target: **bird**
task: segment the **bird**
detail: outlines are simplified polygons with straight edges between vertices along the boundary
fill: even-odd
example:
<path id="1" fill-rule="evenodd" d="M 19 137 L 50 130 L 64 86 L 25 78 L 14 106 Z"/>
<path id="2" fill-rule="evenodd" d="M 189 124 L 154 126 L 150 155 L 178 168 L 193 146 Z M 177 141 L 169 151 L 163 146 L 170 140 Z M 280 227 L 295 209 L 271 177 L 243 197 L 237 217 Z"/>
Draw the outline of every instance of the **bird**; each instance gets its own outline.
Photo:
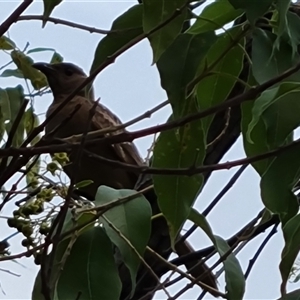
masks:
<path id="1" fill-rule="evenodd" d="M 95 104 L 95 99 L 86 96 L 86 90 L 82 89 L 46 124 L 45 131 L 46 136 L 54 133 L 54 138 L 65 138 L 91 131 L 121 125 L 122 121 L 104 105 L 100 103 Z M 64 170 L 71 179 L 76 174 L 76 181 L 92 180 L 92 183 L 80 189 L 81 195 L 90 200 L 94 199 L 99 186 L 104 185 L 117 189 L 134 189 L 140 177 L 140 173 L 117 166 L 108 165 L 96 160 L 85 152 L 81 156 L 79 169 L 75 171 L 72 165 L 77 155 L 76 151 L 72 151 L 69 155 L 70 164 L 65 166 Z M 53 101 L 46 113 L 46 119 L 87 77 L 82 69 L 74 64 L 65 62 L 53 64 L 41 63 L 33 63 L 33 67 L 42 72 L 46 77 L 50 88 L 53 94 Z M 85 150 L 108 159 L 139 166 L 146 166 L 133 142 L 123 142 L 118 144 L 105 143 L 85 145 Z M 151 235 L 148 246 L 166 259 L 169 257 L 170 241 L 168 226 L 165 218 L 161 217 L 152 221 Z M 141 283 L 136 288 L 135 293 L 131 299 L 138 299 L 158 284 L 146 268 L 141 265 L 137 276 Z M 206 265 L 202 264 L 190 273 L 196 277 L 206 272 L 201 281 L 217 290 L 216 279 Z M 131 281 L 123 266 L 119 268 L 119 272 L 123 286 L 120 299 L 127 300 L 131 292 Z M 154 215 L 160 212 L 155 191 L 151 190 L 144 194 L 151 206 Z M 187 241 L 177 244 L 178 255 L 184 255 L 193 250 Z M 153 268 L 160 263 L 151 254 L 146 251 L 145 260 Z M 126 132 L 126 129 L 121 129 L 112 134 Z M 94 109 L 94 113 L 91 119 L 91 110 Z M 74 112 L 71 119 L 69 115 Z M 191 264 L 186 267 L 191 269 Z"/>

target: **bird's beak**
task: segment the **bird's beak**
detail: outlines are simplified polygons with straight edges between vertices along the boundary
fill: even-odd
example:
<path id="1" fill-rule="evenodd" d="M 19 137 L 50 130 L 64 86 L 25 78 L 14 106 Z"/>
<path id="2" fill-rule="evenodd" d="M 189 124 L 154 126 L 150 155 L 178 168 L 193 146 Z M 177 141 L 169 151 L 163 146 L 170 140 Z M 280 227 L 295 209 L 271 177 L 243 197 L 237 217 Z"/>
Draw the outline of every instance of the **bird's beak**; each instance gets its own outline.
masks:
<path id="1" fill-rule="evenodd" d="M 55 72 L 55 69 L 52 64 L 44 63 L 35 63 L 31 66 L 34 68 L 40 71 L 46 75 Z"/>

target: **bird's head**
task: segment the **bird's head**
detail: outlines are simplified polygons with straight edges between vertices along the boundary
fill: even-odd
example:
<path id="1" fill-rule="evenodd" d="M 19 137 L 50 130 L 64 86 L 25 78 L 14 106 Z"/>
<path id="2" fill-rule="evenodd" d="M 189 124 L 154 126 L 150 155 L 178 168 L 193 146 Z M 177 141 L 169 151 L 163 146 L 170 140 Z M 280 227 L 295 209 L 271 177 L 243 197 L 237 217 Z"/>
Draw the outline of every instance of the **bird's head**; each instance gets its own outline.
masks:
<path id="1" fill-rule="evenodd" d="M 68 95 L 74 91 L 87 77 L 87 76 L 82 69 L 71 63 L 59 63 L 55 64 L 41 63 L 34 63 L 32 66 L 42 72 L 47 77 L 48 83 L 53 93 L 54 97 L 64 95 Z"/>

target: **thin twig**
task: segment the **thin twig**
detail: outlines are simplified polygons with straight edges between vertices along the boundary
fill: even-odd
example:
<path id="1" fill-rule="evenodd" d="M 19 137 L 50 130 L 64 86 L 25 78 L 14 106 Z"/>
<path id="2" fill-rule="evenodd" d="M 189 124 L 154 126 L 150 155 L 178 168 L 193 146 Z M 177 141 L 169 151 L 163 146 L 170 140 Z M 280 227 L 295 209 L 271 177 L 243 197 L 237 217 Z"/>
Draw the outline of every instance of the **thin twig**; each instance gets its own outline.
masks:
<path id="1" fill-rule="evenodd" d="M 245 275 L 245 279 L 247 279 L 255 263 L 262 251 L 269 241 L 273 235 L 277 232 L 277 228 L 279 224 L 274 224 L 274 225 L 272 229 L 266 237 L 260 246 L 255 254 L 251 260 L 250 258 L 249 264 L 247 268 L 244 277 Z"/>
<path id="2" fill-rule="evenodd" d="M 24 0 L 19 6 L 18 8 L 14 10 L 14 11 L 0 26 L 0 37 L 4 34 L 17 19 L 23 12 L 23 11 L 27 9 L 27 7 L 34 1 L 32 0 Z"/>
<path id="3" fill-rule="evenodd" d="M 55 24 L 59 24 L 71 27 L 76 28 L 87 31 L 91 33 L 106 34 L 120 32 L 117 30 L 106 30 L 100 29 L 93 27 L 88 26 L 69 21 L 51 17 L 49 17 L 45 20 L 44 16 L 40 15 L 23 15 L 25 16 L 21 16 L 14 21 L 16 22 L 20 21 L 33 20 L 39 20 L 44 21 L 51 22 Z"/>

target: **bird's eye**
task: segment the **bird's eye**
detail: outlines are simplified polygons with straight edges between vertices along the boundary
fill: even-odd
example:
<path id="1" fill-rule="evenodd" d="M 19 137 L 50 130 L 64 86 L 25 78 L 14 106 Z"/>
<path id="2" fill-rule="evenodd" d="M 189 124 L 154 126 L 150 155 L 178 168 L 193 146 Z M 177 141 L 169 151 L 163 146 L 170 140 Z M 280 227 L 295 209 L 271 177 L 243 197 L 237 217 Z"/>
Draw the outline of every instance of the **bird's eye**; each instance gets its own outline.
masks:
<path id="1" fill-rule="evenodd" d="M 73 75 L 73 71 L 69 68 L 65 69 L 65 73 L 68 77 L 69 76 Z"/>

